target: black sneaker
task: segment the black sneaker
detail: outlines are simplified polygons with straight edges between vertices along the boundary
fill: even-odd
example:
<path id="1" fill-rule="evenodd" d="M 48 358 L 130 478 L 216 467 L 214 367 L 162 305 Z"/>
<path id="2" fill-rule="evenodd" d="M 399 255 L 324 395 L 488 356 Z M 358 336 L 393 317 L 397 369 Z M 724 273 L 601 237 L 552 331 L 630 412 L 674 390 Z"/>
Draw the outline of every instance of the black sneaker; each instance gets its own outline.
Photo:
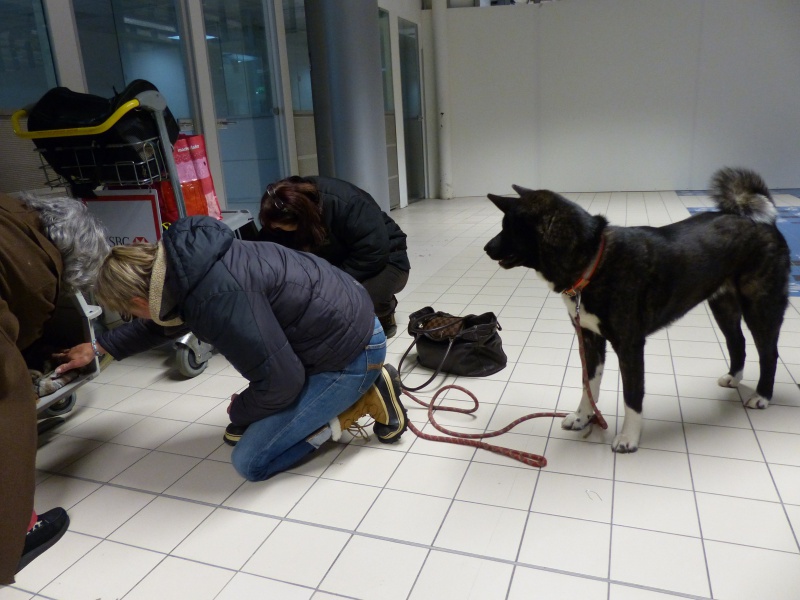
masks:
<path id="1" fill-rule="evenodd" d="M 18 564 L 17 572 L 21 571 L 32 561 L 56 543 L 66 532 L 69 525 L 69 517 L 63 508 L 58 507 L 37 516 L 38 520 L 32 529 L 27 533 L 22 556 Z"/>
<path id="2" fill-rule="evenodd" d="M 384 407 L 388 416 L 387 423 L 381 423 L 376 420 L 373 430 L 379 441 L 385 443 L 393 443 L 398 440 L 408 427 L 407 412 L 400 400 L 401 390 L 399 373 L 392 365 L 385 364 L 375 384 L 383 402 Z"/>
<path id="3" fill-rule="evenodd" d="M 229 445 L 234 446 L 239 442 L 243 434 L 246 430 L 248 426 L 238 426 L 233 424 L 229 424 L 226 428 L 223 438 L 225 443 Z"/>

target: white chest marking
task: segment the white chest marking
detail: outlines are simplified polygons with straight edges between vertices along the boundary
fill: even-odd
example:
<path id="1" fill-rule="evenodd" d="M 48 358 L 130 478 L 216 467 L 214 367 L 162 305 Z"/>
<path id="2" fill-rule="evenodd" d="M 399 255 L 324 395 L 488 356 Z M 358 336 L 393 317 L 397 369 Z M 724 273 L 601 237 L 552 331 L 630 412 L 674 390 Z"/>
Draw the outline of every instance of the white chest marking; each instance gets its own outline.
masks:
<path id="1" fill-rule="evenodd" d="M 600 324 L 599 318 L 591 313 L 589 313 L 582 305 L 580 313 L 580 323 L 581 327 L 589 330 L 600 335 L 602 335 L 599 328 Z M 576 316 L 576 305 L 572 298 L 562 295 L 562 298 L 573 321 Z"/>

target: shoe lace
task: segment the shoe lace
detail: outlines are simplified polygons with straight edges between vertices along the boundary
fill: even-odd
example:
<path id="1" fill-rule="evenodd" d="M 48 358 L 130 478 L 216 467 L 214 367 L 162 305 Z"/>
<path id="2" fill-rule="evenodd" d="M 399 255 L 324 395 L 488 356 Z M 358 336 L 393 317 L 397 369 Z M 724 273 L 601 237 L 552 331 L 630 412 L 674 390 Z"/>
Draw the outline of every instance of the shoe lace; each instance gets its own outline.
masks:
<path id="1" fill-rule="evenodd" d="M 44 526 L 45 525 L 45 521 L 43 519 L 39 519 L 34 525 L 27 533 L 29 534 Z"/>
<path id="2" fill-rule="evenodd" d="M 357 421 L 354 421 L 353 424 L 348 427 L 346 431 L 347 431 L 355 438 L 361 438 L 363 441 L 368 442 L 370 438 L 369 434 L 366 428 L 371 423 L 367 423 L 367 425 L 363 426 Z"/>

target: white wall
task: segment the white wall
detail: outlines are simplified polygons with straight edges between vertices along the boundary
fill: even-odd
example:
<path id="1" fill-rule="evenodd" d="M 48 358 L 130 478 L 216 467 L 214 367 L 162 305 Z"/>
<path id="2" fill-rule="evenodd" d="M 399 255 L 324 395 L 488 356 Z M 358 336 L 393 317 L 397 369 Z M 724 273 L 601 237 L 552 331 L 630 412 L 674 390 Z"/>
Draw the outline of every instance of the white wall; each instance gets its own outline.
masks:
<path id="1" fill-rule="evenodd" d="M 511 183 L 565 191 L 704 189 L 712 172 L 722 165 L 743 165 L 760 171 L 772 187 L 800 187 L 800 2 L 792 0 L 563 0 L 539 5 L 449 9 L 447 15 L 453 184 L 456 197 L 511 192 Z"/>

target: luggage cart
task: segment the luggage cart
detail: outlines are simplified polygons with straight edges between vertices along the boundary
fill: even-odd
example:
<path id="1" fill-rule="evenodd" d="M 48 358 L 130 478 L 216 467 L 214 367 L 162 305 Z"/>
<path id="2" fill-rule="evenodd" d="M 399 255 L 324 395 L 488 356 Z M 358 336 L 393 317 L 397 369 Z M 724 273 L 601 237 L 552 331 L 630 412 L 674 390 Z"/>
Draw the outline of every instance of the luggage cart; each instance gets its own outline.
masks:
<path id="1" fill-rule="evenodd" d="M 81 343 L 95 341 L 94 322 L 102 313 L 102 309 L 98 306 L 88 304 L 82 294 L 78 292 L 73 294 L 64 295 L 59 298 L 53 316 L 47 323 L 43 335 L 25 354 L 29 357 L 37 354 L 41 357 L 51 354 L 51 350 L 69 348 Z M 37 415 L 39 419 L 58 417 L 70 412 L 74 408 L 76 401 L 76 390 L 85 383 L 100 374 L 100 361 L 96 356 L 91 362 L 80 370 L 77 377 L 63 387 L 52 393 L 38 398 L 37 405 Z M 29 363 L 29 367 L 41 368 L 40 364 Z"/>
<path id="2" fill-rule="evenodd" d="M 21 138 L 32 140 L 36 143 L 47 185 L 51 187 L 69 187 L 73 190 L 87 187 L 93 189 L 101 185 L 117 188 L 147 188 L 165 180 L 169 181 L 175 198 L 179 218 L 186 217 L 186 209 L 172 149 L 172 143 L 165 115 L 168 111 L 165 98 L 156 90 L 146 90 L 120 106 L 100 124 L 83 127 L 35 131 L 23 130 L 19 121 L 28 114 L 26 109 L 16 111 L 11 118 L 14 133 Z M 98 141 L 99 137 L 109 131 L 127 114 L 136 109 L 142 109 L 152 114 L 157 126 L 157 136 L 124 143 L 105 144 Z M 214 349 L 190 333 L 174 342 L 178 370 L 186 377 L 193 377 L 203 372 Z M 222 211 L 222 221 L 230 227 L 240 239 L 254 239 L 256 231 L 252 216 L 245 210 L 233 211 Z M 43 147 L 37 140 L 56 141 Z M 59 167 L 57 173 L 54 164 L 57 157 Z M 158 230 L 163 225 L 159 214 Z M 125 159 L 119 160 L 120 154 L 125 154 Z"/>

